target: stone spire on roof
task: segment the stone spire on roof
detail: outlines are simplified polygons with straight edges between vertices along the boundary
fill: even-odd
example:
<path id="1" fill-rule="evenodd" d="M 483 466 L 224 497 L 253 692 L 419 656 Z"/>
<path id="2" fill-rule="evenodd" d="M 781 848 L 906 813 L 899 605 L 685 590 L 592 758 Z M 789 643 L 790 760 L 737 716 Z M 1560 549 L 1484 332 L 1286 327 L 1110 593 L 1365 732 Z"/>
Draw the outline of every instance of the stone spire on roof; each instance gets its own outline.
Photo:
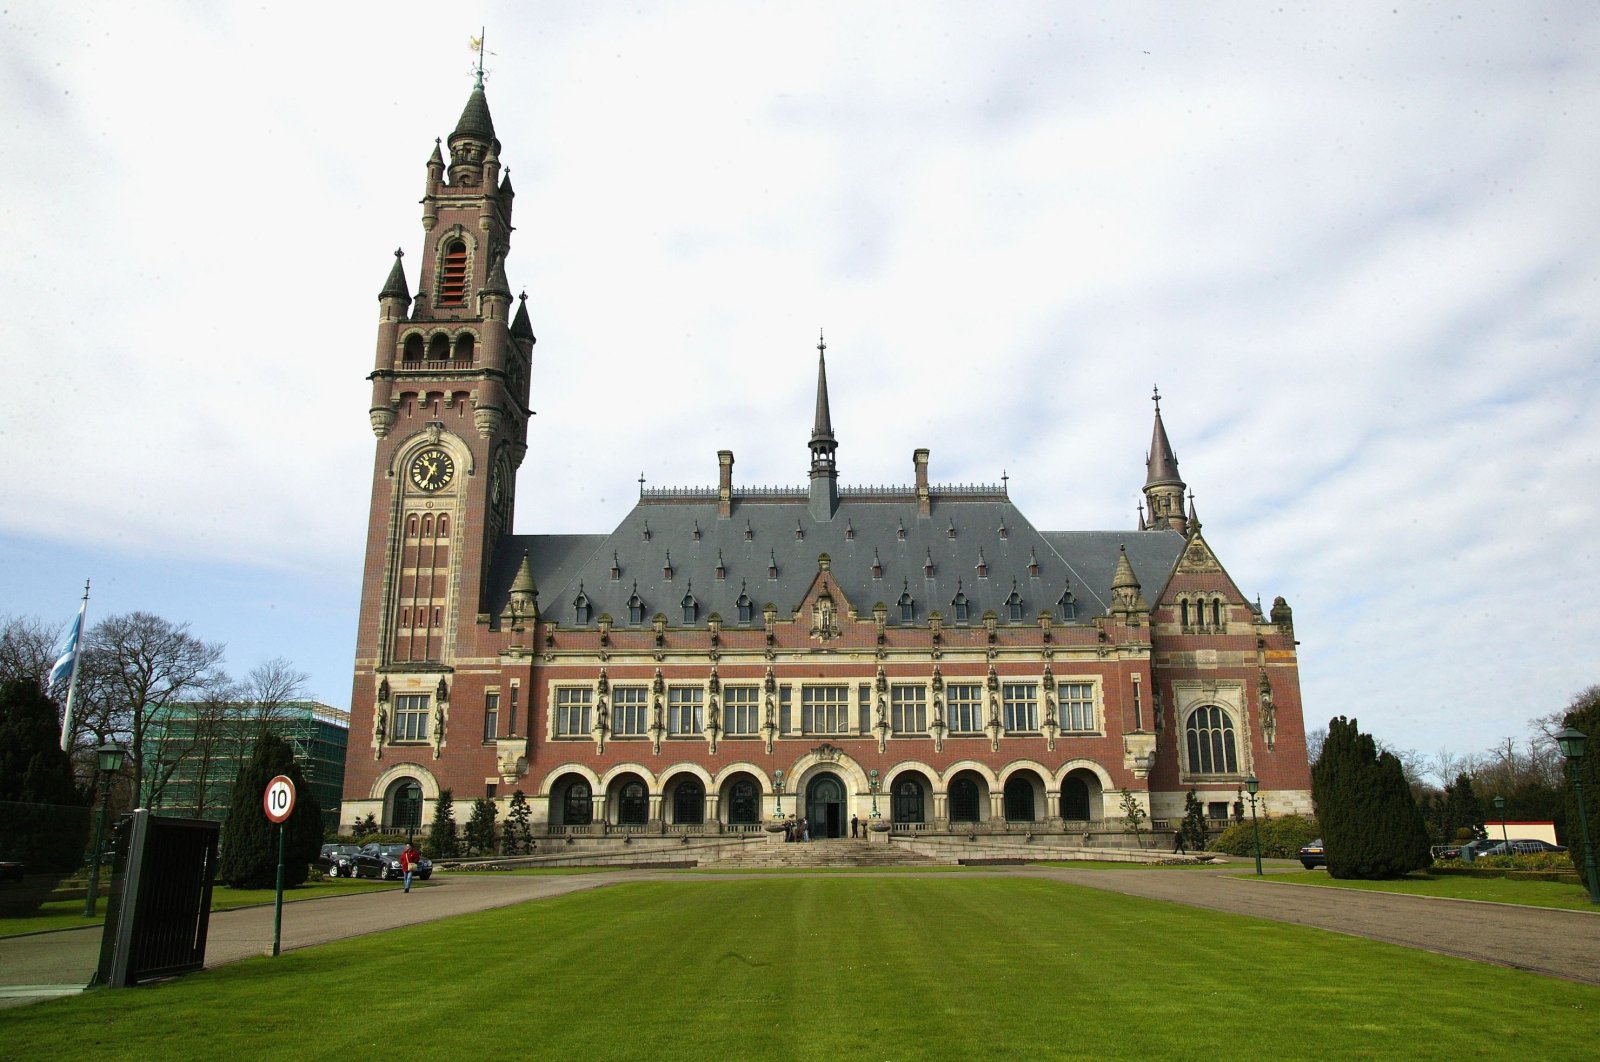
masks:
<path id="1" fill-rule="evenodd" d="M 526 307 L 527 297 L 525 290 L 519 295 L 519 306 L 510 328 L 511 335 L 520 339 L 525 339 L 531 344 L 536 341 L 531 325 L 530 317 Z"/>
<path id="2" fill-rule="evenodd" d="M 1127 556 L 1125 545 L 1120 547 L 1118 559 L 1111 586 L 1112 602 L 1111 611 L 1115 614 L 1128 614 L 1148 611 L 1148 605 L 1142 595 L 1142 588 Z"/>
<path id="3" fill-rule="evenodd" d="M 814 425 L 809 445 L 811 453 L 810 490 L 809 508 L 813 518 L 821 522 L 829 521 L 837 507 L 838 499 L 835 454 L 837 443 L 832 430 L 827 387 L 825 357 L 826 343 L 819 331 L 819 360 Z"/>
<path id="4" fill-rule="evenodd" d="M 1147 480 L 1143 490 L 1149 502 L 1149 528 L 1159 528 L 1163 523 L 1175 530 L 1184 533 L 1186 526 L 1184 503 L 1184 483 L 1179 475 L 1178 463 L 1168 438 L 1161 415 L 1159 389 L 1154 389 L 1155 414 L 1151 446 L 1147 458 Z"/>
<path id="5" fill-rule="evenodd" d="M 411 298 L 402 263 L 403 249 L 398 248 L 395 252 L 395 260 L 385 283 L 378 296 L 380 300 L 391 298 L 400 299 L 403 306 L 409 306 Z"/>
<path id="6" fill-rule="evenodd" d="M 514 621 L 537 621 L 539 617 L 537 600 L 538 592 L 532 572 L 528 552 L 524 551 L 515 577 L 512 584 L 505 615 Z"/>
<path id="7" fill-rule="evenodd" d="M 483 180 L 485 160 L 492 158 L 498 159 L 500 144 L 496 137 L 480 75 L 456 126 L 447 139 L 451 158 L 449 172 L 451 184 L 455 186 L 476 186 Z"/>

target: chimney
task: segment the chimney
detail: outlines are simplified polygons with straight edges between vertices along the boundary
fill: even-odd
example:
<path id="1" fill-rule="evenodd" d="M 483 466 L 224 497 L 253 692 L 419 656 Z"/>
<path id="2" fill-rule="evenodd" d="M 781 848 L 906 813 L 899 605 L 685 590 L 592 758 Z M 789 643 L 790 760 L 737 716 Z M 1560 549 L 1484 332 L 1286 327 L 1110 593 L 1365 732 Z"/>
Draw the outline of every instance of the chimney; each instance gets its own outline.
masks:
<path id="1" fill-rule="evenodd" d="M 931 503 L 928 476 L 928 464 L 930 451 L 926 448 L 917 448 L 913 455 L 918 514 L 922 516 L 927 516 L 931 514 Z"/>
<path id="2" fill-rule="evenodd" d="M 734 456 L 732 450 L 720 450 L 717 455 L 719 464 L 718 511 L 719 518 L 731 518 L 731 503 L 732 469 L 734 462 Z"/>

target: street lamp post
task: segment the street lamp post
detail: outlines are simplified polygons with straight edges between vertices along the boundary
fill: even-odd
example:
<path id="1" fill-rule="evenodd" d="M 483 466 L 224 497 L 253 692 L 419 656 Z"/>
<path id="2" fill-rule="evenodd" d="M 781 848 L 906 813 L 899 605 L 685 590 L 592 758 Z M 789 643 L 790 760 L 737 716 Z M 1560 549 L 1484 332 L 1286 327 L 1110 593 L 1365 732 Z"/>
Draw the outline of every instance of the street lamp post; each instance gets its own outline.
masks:
<path id="1" fill-rule="evenodd" d="M 1259 790 L 1259 779 L 1251 773 L 1245 780 L 1251 812 L 1252 827 L 1254 839 L 1256 876 L 1263 876 L 1261 849 L 1257 816 L 1257 794 Z"/>
<path id="2" fill-rule="evenodd" d="M 1502 823 L 1502 829 L 1504 853 L 1507 857 L 1511 856 L 1512 852 L 1509 842 L 1505 813 L 1506 801 L 1504 797 L 1498 795 L 1493 798 L 1493 803 Z"/>
<path id="3" fill-rule="evenodd" d="M 101 805 L 96 825 L 84 914 L 85 918 L 95 917 L 103 838 L 108 814 L 110 785 L 111 776 L 120 771 L 126 754 L 123 748 L 108 739 L 96 751 L 101 793 Z"/>
<path id="4" fill-rule="evenodd" d="M 1583 842 L 1586 881 L 1591 903 L 1600 904 L 1600 875 L 1597 875 L 1595 855 L 1591 844 L 1586 807 L 1583 795 L 1581 773 L 1586 737 L 1584 733 L 1568 726 L 1555 734 L 1555 738 L 1567 761 L 1568 773 L 1577 795 L 1581 835 Z"/>
<path id="5" fill-rule="evenodd" d="M 775 819 L 780 820 L 784 819 L 781 804 L 781 799 L 783 791 L 784 775 L 783 769 L 779 768 L 774 771 L 775 815 Z"/>

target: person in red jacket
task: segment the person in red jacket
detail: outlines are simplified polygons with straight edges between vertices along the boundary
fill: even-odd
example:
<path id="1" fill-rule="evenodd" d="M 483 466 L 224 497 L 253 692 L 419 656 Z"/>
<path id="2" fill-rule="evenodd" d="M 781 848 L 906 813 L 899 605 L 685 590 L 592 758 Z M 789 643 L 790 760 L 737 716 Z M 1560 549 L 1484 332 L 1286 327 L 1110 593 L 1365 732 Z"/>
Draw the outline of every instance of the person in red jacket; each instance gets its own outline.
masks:
<path id="1" fill-rule="evenodd" d="M 413 872 L 420 858 L 420 853 L 413 844 L 409 842 L 401 854 L 400 861 L 404 884 L 404 892 L 409 893 L 412 883 Z"/>

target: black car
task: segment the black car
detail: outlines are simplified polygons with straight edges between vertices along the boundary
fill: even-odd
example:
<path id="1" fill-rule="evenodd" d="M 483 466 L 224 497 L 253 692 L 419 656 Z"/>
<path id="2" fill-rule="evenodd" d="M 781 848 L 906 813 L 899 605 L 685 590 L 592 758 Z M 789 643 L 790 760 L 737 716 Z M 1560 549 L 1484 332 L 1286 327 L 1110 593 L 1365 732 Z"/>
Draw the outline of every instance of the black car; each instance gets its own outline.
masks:
<path id="1" fill-rule="evenodd" d="M 352 876 L 359 878 L 398 879 L 403 876 L 399 859 L 406 845 L 402 843 L 370 843 L 358 849 L 351 862 Z M 414 872 L 416 879 L 427 880 L 431 877 L 432 865 L 430 860 L 419 857 Z"/>
<path id="2" fill-rule="evenodd" d="M 1320 837 L 1311 841 L 1299 849 L 1299 858 L 1303 866 L 1308 870 L 1327 865 L 1326 855 L 1323 841 Z"/>
<path id="3" fill-rule="evenodd" d="M 355 844 L 337 843 L 327 843 L 322 846 L 319 855 L 314 864 L 322 869 L 331 877 L 353 877 L 351 868 L 352 860 L 361 847 Z"/>
<path id="4" fill-rule="evenodd" d="M 1551 853 L 1564 853 L 1568 851 L 1567 847 L 1553 844 L 1537 839 L 1511 839 L 1509 843 L 1511 854 L 1517 855 Z M 1478 848 L 1475 853 L 1478 856 L 1498 856 L 1507 854 L 1507 842 L 1503 841 L 1488 842 L 1486 847 Z"/>

